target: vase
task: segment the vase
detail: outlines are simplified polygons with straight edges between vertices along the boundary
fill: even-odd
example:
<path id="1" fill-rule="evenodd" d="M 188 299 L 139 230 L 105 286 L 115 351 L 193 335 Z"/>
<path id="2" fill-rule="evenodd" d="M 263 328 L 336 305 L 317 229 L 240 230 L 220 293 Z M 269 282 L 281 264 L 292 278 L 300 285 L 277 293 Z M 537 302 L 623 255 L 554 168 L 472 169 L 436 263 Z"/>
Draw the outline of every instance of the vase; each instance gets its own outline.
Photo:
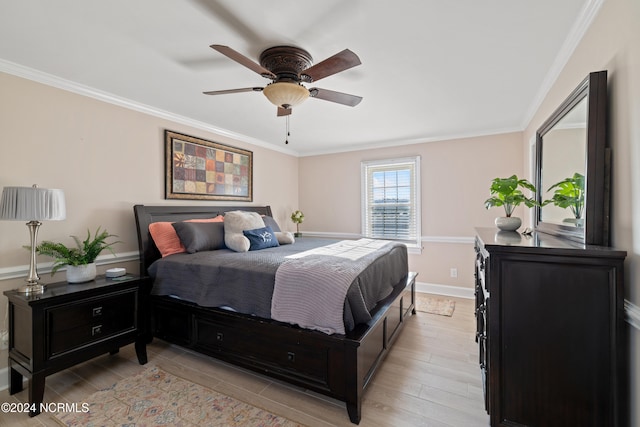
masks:
<path id="1" fill-rule="evenodd" d="M 82 283 L 94 280 L 96 276 L 96 263 L 89 263 L 89 264 L 74 266 L 67 266 L 66 270 L 67 278 L 67 283 Z"/>
<path id="2" fill-rule="evenodd" d="M 521 225 L 521 219 L 518 217 L 497 217 L 495 220 L 495 224 L 498 229 L 505 231 L 514 231 L 518 229 Z"/>

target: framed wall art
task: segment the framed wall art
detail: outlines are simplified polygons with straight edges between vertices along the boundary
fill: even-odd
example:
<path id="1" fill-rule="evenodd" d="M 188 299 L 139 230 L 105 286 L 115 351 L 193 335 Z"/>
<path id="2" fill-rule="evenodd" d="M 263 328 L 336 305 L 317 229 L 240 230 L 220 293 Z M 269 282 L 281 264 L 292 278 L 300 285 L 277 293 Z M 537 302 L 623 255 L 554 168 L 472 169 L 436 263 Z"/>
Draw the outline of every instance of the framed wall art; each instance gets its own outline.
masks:
<path id="1" fill-rule="evenodd" d="M 252 171 L 253 152 L 167 130 L 165 130 L 165 199 L 217 200 L 252 201 Z"/>

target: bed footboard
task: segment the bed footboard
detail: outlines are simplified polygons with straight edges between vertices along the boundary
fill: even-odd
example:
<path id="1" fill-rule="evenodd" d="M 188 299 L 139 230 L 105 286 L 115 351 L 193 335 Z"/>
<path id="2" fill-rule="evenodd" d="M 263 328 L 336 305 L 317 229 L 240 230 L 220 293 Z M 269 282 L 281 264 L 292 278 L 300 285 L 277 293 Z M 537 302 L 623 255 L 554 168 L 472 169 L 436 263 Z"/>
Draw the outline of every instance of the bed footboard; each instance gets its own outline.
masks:
<path id="1" fill-rule="evenodd" d="M 360 325 L 346 335 L 327 335 L 321 332 L 308 330 L 272 320 L 263 319 L 214 308 L 204 308 L 188 302 L 154 295 L 151 300 L 152 310 L 152 330 L 155 337 L 298 386 L 345 401 L 351 422 L 358 424 L 361 418 L 361 404 L 364 391 L 402 329 L 406 317 L 415 312 L 415 273 L 409 273 L 407 277 L 396 285 L 392 294 L 376 306 L 373 319 L 367 325 Z"/>

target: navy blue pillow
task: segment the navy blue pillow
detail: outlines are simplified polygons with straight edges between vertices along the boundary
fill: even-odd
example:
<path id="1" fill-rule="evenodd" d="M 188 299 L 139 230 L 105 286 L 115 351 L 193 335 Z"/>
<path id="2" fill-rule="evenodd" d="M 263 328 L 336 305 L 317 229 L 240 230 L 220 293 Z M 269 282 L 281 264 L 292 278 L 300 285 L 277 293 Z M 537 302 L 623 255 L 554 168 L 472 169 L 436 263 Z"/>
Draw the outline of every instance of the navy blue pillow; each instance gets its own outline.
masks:
<path id="1" fill-rule="evenodd" d="M 271 247 L 275 247 L 279 246 L 278 241 L 271 227 L 267 226 L 267 227 L 249 230 L 244 230 L 243 233 L 250 241 L 250 251 L 263 249 Z"/>

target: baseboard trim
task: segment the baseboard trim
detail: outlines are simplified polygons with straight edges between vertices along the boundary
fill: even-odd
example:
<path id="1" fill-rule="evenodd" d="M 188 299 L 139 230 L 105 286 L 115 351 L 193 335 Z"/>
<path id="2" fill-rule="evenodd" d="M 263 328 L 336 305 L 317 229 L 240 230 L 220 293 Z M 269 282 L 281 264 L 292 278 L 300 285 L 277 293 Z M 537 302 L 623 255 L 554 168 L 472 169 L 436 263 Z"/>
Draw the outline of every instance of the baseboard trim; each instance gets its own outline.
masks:
<path id="1" fill-rule="evenodd" d="M 416 291 L 421 292 L 439 295 L 455 297 L 467 299 L 474 299 L 474 288 L 466 288 L 455 286 L 438 284 L 422 282 L 416 282 Z"/>

